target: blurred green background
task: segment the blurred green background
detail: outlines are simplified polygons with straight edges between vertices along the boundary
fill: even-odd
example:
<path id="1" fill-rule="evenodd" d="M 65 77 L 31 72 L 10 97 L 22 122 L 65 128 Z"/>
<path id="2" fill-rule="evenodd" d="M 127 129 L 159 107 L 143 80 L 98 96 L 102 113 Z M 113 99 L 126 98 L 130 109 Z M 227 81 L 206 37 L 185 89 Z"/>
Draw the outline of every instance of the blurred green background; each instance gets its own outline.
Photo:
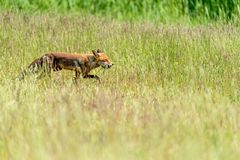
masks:
<path id="1" fill-rule="evenodd" d="M 38 11 L 66 12 L 73 12 L 90 13 L 96 15 L 101 15 L 108 16 L 112 18 L 127 20 L 147 20 L 161 22 L 169 22 L 187 20 L 192 22 L 195 21 L 205 22 L 206 21 L 221 21 L 226 22 L 233 21 L 237 21 L 240 11 L 240 0 L 0 0 L 1 10 L 21 10 L 33 12 Z"/>

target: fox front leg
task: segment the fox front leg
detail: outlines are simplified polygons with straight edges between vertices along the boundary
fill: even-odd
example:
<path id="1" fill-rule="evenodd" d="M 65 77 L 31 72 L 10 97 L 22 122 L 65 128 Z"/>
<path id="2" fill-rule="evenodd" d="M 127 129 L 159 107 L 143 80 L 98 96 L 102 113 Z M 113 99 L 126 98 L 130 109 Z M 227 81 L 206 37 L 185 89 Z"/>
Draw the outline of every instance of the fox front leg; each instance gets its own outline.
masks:
<path id="1" fill-rule="evenodd" d="M 100 77 L 99 77 L 96 75 L 87 74 L 91 71 L 90 70 L 88 67 L 84 68 L 85 67 L 82 68 L 83 72 L 83 78 L 94 78 L 100 82 Z"/>
<path id="2" fill-rule="evenodd" d="M 79 70 L 75 70 L 75 77 L 72 79 L 74 80 L 76 84 L 78 84 L 78 80 L 80 77 L 81 72 Z"/>
<path id="3" fill-rule="evenodd" d="M 100 77 L 99 77 L 96 75 L 87 75 L 89 74 L 85 75 L 84 74 L 83 78 L 94 78 L 100 82 Z"/>
<path id="4" fill-rule="evenodd" d="M 77 70 L 75 72 L 75 79 L 78 79 L 80 76 L 81 72 Z"/>

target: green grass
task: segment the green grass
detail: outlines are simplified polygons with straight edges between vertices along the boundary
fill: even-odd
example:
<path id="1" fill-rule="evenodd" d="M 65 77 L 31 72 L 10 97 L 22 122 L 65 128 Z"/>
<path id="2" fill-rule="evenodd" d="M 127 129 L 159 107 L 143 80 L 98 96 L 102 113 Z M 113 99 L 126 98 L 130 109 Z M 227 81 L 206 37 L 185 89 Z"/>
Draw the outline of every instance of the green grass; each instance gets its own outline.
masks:
<path id="1" fill-rule="evenodd" d="M 89 13 L 102 16 L 102 15 L 123 20 L 129 20 L 133 21 L 142 19 L 151 21 L 167 23 L 172 22 L 179 23 L 186 22 L 203 23 L 211 21 L 217 21 L 230 22 L 234 21 L 238 23 L 240 15 L 240 0 L 130 0 L 132 1 L 126 0 L 47 0 L 0 0 L 0 10 L 13 10 L 33 12 L 38 11 L 64 13 L 80 13 Z"/>
<path id="2" fill-rule="evenodd" d="M 71 14 L 67 16 L 56 14 L 36 14 L 5 12 L 0 14 L 0 107 L 0 159 L 26 160 L 35 159 L 103 159 L 129 159 L 133 160 L 146 159 L 185 160 L 196 159 L 238 159 L 240 155 L 239 144 L 240 140 L 239 129 L 239 98 L 240 82 L 239 66 L 240 32 L 239 27 L 229 24 L 186 26 L 188 25 L 158 25 L 151 23 L 137 23 L 121 22 L 87 15 L 83 16 Z M 37 79 L 35 75 L 29 76 L 23 81 L 14 81 L 18 73 L 36 58 L 49 51 L 80 52 L 87 52 L 98 48 L 104 50 L 111 58 L 115 65 L 109 70 L 97 69 L 92 72 L 102 77 L 102 83 L 100 84 L 93 80 L 81 79 L 77 86 L 73 81 L 74 73 L 69 71 L 58 72 L 53 74 L 51 79 L 47 78 Z"/>

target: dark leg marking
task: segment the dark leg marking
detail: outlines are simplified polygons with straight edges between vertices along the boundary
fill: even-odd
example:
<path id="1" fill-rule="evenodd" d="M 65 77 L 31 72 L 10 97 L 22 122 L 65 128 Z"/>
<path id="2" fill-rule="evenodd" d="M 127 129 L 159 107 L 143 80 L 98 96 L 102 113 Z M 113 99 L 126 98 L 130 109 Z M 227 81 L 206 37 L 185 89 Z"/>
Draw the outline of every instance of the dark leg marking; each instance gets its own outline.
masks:
<path id="1" fill-rule="evenodd" d="M 76 79 L 80 77 L 80 72 L 79 71 L 75 71 L 75 77 Z"/>
<path id="2" fill-rule="evenodd" d="M 101 78 L 96 75 L 84 75 L 83 78 L 94 78 L 98 80 L 101 80 L 99 79 Z"/>

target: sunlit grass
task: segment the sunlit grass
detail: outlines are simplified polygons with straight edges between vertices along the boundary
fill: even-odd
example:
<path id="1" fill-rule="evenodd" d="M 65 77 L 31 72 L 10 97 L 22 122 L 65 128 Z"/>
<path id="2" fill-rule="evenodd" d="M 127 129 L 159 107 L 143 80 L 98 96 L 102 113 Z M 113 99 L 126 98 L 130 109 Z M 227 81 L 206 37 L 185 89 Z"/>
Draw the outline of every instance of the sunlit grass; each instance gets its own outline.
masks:
<path id="1" fill-rule="evenodd" d="M 148 23 L 132 23 L 112 21 L 91 16 L 71 15 L 67 16 L 50 14 L 38 15 L 6 12 L 0 15 L 0 76 L 0 124 L 0 159 L 120 159 L 185 159 L 236 159 L 240 156 L 239 145 L 239 79 L 239 29 L 232 25 L 203 26 L 161 25 L 156 25 Z M 99 48 L 104 50 L 116 65 L 109 70 L 97 69 L 92 72 L 99 75 L 102 79 L 101 85 L 94 80 L 81 79 L 77 85 L 73 80 L 74 73 L 67 71 L 55 73 L 49 78 L 36 79 L 34 75 L 28 77 L 23 81 L 14 81 L 18 73 L 36 58 L 49 51 L 80 52 L 87 52 Z"/>

